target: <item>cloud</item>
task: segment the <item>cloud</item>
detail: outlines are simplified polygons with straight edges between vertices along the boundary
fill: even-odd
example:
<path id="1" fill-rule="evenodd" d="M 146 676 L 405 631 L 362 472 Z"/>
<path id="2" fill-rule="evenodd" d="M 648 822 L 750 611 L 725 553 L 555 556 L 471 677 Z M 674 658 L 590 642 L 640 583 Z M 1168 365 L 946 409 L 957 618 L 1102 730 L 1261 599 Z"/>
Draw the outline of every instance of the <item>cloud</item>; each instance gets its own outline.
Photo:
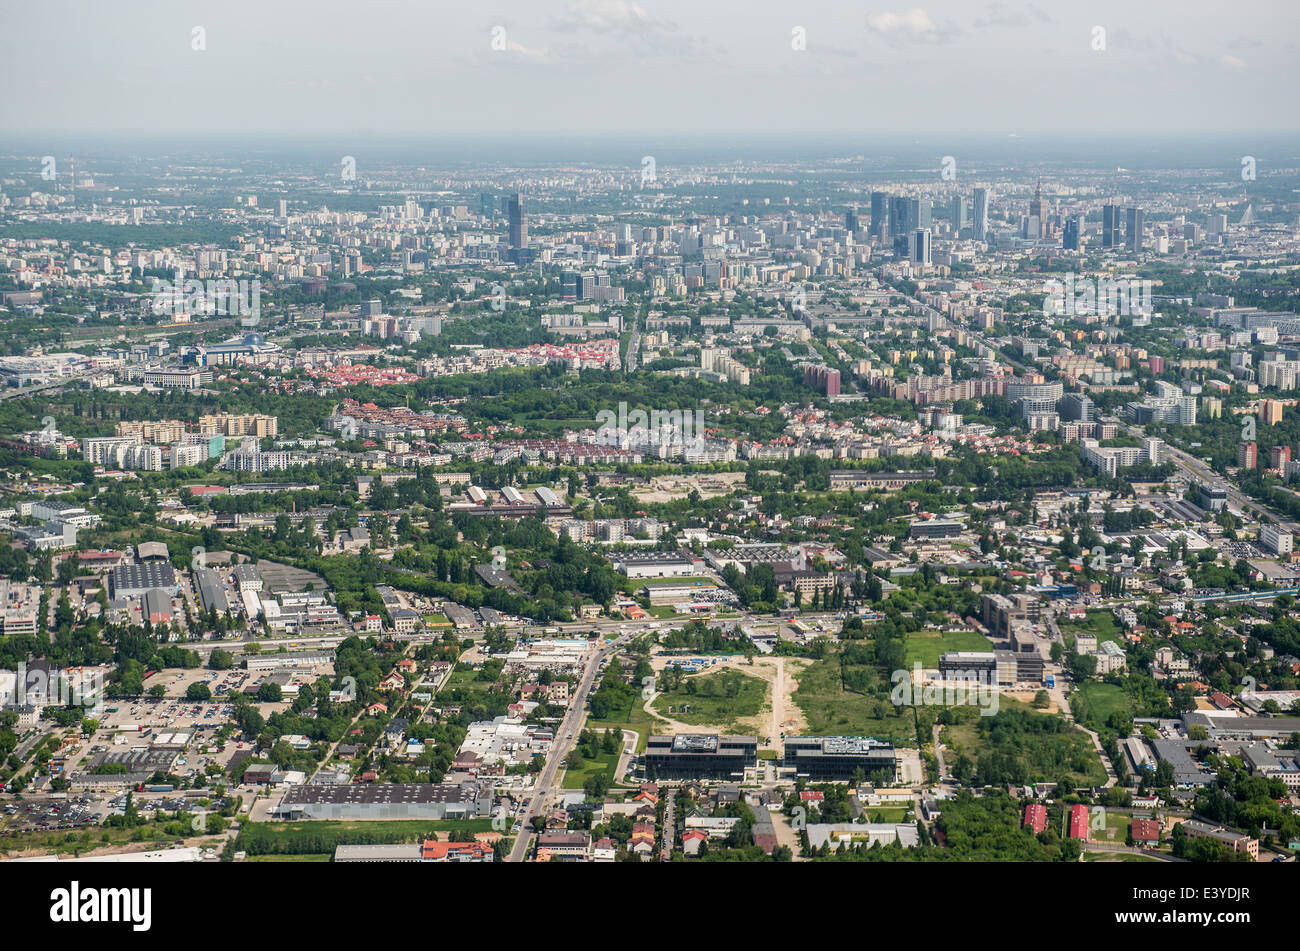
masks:
<path id="1" fill-rule="evenodd" d="M 658 56 L 672 56 L 706 52 L 716 55 L 717 47 L 706 47 L 700 38 L 680 29 L 673 21 L 649 15 L 641 5 L 630 0 L 572 0 L 563 14 L 551 18 L 549 27 L 567 38 L 561 45 L 561 53 L 582 59 L 592 59 L 591 44 L 580 39 L 582 34 L 597 34 L 605 54 L 625 57 L 630 54 L 652 54 Z"/>
<path id="2" fill-rule="evenodd" d="M 872 13 L 867 15 L 867 26 L 869 31 L 896 44 L 906 44 L 910 43 L 931 44 L 947 42 L 957 33 L 952 27 L 941 27 L 922 8 L 915 8 L 909 11 Z"/>
<path id="3" fill-rule="evenodd" d="M 1003 3 L 995 2 L 988 5 L 985 13 L 973 21 L 973 27 L 980 29 L 1007 28 L 1023 28 L 1037 24 L 1053 22 L 1053 18 L 1035 4 L 1029 4 L 1024 10 L 1011 10 Z"/>
<path id="4" fill-rule="evenodd" d="M 566 26 L 578 26 L 598 32 L 608 33 L 632 30 L 661 29 L 665 24 L 650 18 L 639 4 L 620 0 L 574 0 L 569 6 L 564 19 Z"/>
<path id="5" fill-rule="evenodd" d="M 1223 53 L 1218 59 L 1219 63 L 1225 68 L 1238 71 L 1246 69 L 1246 63 L 1237 57 Z"/>

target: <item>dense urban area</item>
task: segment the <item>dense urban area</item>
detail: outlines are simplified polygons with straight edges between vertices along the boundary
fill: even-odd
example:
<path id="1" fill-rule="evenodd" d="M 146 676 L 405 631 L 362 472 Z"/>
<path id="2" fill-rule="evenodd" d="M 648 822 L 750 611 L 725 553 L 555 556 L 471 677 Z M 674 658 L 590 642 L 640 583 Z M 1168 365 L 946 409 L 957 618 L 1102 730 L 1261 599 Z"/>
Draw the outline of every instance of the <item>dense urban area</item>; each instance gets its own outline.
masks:
<path id="1" fill-rule="evenodd" d="M 623 163 L 399 163 L 349 156 L 195 156 L 3 155 L 0 173 L 0 858 L 13 861 L 338 862 L 1294 862 L 1300 845 L 1300 437 L 1300 171 L 1233 155 L 1122 168 L 1078 161 L 968 163 L 960 156 L 673 162 L 630 154 Z"/>

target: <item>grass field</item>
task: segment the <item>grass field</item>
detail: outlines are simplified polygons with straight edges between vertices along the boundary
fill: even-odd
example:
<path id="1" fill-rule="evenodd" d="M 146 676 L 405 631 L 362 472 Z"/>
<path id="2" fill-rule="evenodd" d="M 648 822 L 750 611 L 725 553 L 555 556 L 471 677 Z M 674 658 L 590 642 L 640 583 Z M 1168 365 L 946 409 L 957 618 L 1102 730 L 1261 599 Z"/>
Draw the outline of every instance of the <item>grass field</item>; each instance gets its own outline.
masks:
<path id="1" fill-rule="evenodd" d="M 863 806 L 863 813 L 871 823 L 903 823 L 909 810 L 904 807 L 877 807 Z"/>
<path id="2" fill-rule="evenodd" d="M 893 740 L 897 745 L 916 747 L 916 723 L 911 707 L 895 707 L 887 697 L 874 697 L 843 689 L 838 657 L 832 656 L 809 665 L 800 673 L 798 689 L 793 693 L 793 700 L 806 717 L 809 735 L 837 735 L 870 736 Z"/>
<path id="3" fill-rule="evenodd" d="M 960 631 L 944 633 L 937 631 L 922 631 L 907 635 L 905 643 L 906 663 L 910 667 L 918 661 L 927 669 L 937 667 L 941 654 L 957 651 L 987 651 L 992 649 L 990 641 L 983 636 L 973 631 Z"/>
<path id="4" fill-rule="evenodd" d="M 1129 699 L 1122 688 L 1116 685 L 1093 681 L 1086 681 L 1070 697 L 1070 706 L 1076 720 L 1094 730 L 1104 727 L 1106 719 L 1113 713 L 1118 712 L 1127 715 L 1131 712 Z"/>
<path id="5" fill-rule="evenodd" d="M 980 729 L 983 719 L 977 715 L 968 715 L 959 723 L 943 727 L 941 738 L 949 750 L 944 757 L 949 767 L 963 754 L 976 764 L 983 755 L 994 754 L 1011 756 L 1025 767 L 1030 780 L 1054 781 L 1066 775 L 1077 785 L 1098 786 L 1106 781 L 1106 773 L 1089 737 L 1081 730 L 1073 727 L 1063 734 L 1024 735 L 1014 747 L 994 748 Z M 1005 697 L 999 697 L 999 711 L 1027 713 L 1037 713 L 1031 705 Z"/>
<path id="6" fill-rule="evenodd" d="M 338 844 L 409 843 L 431 838 L 444 840 L 451 831 L 475 833 L 492 831 L 492 819 L 485 818 L 468 820 L 402 820 L 348 821 L 316 820 L 285 822 L 260 822 L 243 824 L 235 842 L 236 849 L 247 850 L 250 856 L 332 854 Z"/>
<path id="7" fill-rule="evenodd" d="M 611 719 L 601 720 L 588 719 L 584 724 L 584 728 L 590 728 L 598 730 L 613 729 L 623 729 L 635 731 L 638 735 L 635 751 L 638 755 L 644 752 L 648 737 L 652 733 L 661 731 L 664 725 L 662 721 L 645 711 L 638 693 L 637 698 L 625 716 Z"/>
<path id="8" fill-rule="evenodd" d="M 132 843 L 144 843 L 154 847 L 175 841 L 178 837 L 175 833 L 166 831 L 164 827 L 175 820 L 170 819 L 161 824 L 151 821 L 134 829 L 93 827 L 80 829 L 52 830 L 0 831 L 0 855 L 14 855 L 25 851 L 36 850 L 46 854 L 83 854 L 95 849 Z"/>
<path id="9" fill-rule="evenodd" d="M 333 853 L 306 853 L 308 854 L 284 855 L 259 855 L 247 857 L 246 861 L 253 862 L 276 862 L 280 863 L 287 862 L 304 862 L 327 863 L 332 861 Z"/>
<path id="10" fill-rule="evenodd" d="M 687 675 L 678 689 L 661 694 L 654 699 L 653 708 L 658 712 L 681 722 L 700 726 L 734 727 L 739 719 L 757 716 L 763 709 L 770 690 L 766 681 L 734 669 L 724 669 L 715 672 Z"/>
<path id="11" fill-rule="evenodd" d="M 1131 863 L 1140 862 L 1161 863 L 1160 859 L 1149 856 L 1130 853 L 1102 852 L 1085 852 L 1083 858 L 1085 862 L 1110 862 Z"/>
<path id="12" fill-rule="evenodd" d="M 1123 634 L 1116 624 L 1113 614 L 1108 611 L 1089 611 L 1084 620 L 1059 622 L 1058 624 L 1067 649 L 1073 648 L 1075 636 L 1079 633 L 1091 633 L 1096 636 L 1098 645 L 1109 640 L 1120 642 Z"/>
<path id="13" fill-rule="evenodd" d="M 454 670 L 449 676 L 445 685 L 444 690 L 457 689 L 484 692 L 488 691 L 492 685 L 492 681 L 478 680 L 478 671 L 468 670 Z"/>
<path id="14" fill-rule="evenodd" d="M 609 754 L 602 753 L 595 759 L 584 760 L 583 765 L 576 770 L 566 769 L 563 776 L 562 788 L 573 790 L 582 789 L 586 781 L 590 776 L 603 773 L 611 786 L 615 780 L 614 774 L 623 744 L 619 746 L 620 752 Z"/>

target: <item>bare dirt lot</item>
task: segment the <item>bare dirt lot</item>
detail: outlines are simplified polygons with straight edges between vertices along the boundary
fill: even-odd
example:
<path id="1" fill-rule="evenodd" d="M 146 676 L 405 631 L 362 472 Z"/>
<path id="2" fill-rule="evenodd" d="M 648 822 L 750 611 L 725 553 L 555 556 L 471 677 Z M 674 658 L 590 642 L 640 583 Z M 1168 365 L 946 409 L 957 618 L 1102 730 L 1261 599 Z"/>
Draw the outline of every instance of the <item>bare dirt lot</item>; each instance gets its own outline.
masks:
<path id="1" fill-rule="evenodd" d="M 666 502 L 685 497 L 693 490 L 697 491 L 703 499 L 728 494 L 734 490 L 738 484 L 743 484 L 745 472 L 727 472 L 685 476 L 663 476 L 652 479 L 649 485 L 632 489 L 632 494 L 640 501 L 648 503 L 657 502 Z"/>
<path id="2" fill-rule="evenodd" d="M 781 733 L 797 734 L 807 730 L 807 720 L 792 698 L 798 686 L 798 673 L 806 666 L 806 662 L 795 658 L 755 656 L 751 665 L 744 657 L 719 658 L 718 663 L 710 668 L 711 673 L 730 667 L 767 682 L 768 692 L 763 709 L 757 716 L 743 718 L 737 723 L 759 736 L 763 746 L 780 748 Z M 646 702 L 646 709 L 667 722 L 674 732 L 710 732 L 709 725 L 690 725 L 676 721 L 651 707 L 652 700 Z M 657 656 L 651 659 L 652 668 L 657 672 L 664 670 L 669 657 Z"/>

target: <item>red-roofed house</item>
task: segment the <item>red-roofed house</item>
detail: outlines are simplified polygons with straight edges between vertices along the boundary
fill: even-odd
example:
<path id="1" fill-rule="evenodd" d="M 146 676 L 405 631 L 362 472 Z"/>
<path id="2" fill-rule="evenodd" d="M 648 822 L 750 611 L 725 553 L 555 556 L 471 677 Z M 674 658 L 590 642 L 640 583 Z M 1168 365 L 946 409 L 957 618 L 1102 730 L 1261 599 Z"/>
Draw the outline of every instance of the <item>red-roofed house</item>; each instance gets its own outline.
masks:
<path id="1" fill-rule="evenodd" d="M 1160 827 L 1159 823 L 1152 819 L 1133 819 L 1131 823 L 1131 834 L 1135 845 L 1154 848 L 1159 844 Z"/>
<path id="2" fill-rule="evenodd" d="M 1077 804 L 1070 807 L 1069 829 L 1068 837 L 1087 840 L 1089 831 L 1089 808 L 1085 805 Z"/>
<path id="3" fill-rule="evenodd" d="M 1223 710 L 1232 709 L 1235 705 L 1232 698 L 1219 691 L 1216 691 L 1210 694 L 1209 699 L 1216 707 Z"/>
<path id="4" fill-rule="evenodd" d="M 701 847 L 707 841 L 708 837 L 706 833 L 697 829 L 689 829 L 682 836 L 682 845 L 684 854 L 688 856 L 698 855 Z"/>
<path id="5" fill-rule="evenodd" d="M 422 844 L 421 855 L 422 860 L 433 862 L 493 862 L 494 854 L 491 846 L 481 842 L 442 842 L 427 840 Z"/>
<path id="6" fill-rule="evenodd" d="M 1048 816 L 1046 806 L 1040 803 L 1031 803 L 1026 806 L 1022 826 L 1030 828 L 1036 836 L 1046 830 Z"/>

